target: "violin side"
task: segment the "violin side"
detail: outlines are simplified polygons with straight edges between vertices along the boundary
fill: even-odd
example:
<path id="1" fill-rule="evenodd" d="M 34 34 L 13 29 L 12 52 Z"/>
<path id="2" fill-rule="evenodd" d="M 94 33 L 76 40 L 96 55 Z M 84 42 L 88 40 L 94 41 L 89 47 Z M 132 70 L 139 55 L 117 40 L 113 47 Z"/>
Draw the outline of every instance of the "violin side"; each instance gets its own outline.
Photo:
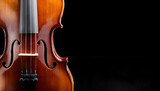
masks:
<path id="1" fill-rule="evenodd" d="M 30 39 L 36 39 L 35 43 L 32 41 L 32 46 L 36 46 L 37 48 L 37 52 L 36 49 L 32 50 L 32 53 L 37 53 L 38 55 L 37 56 L 29 55 L 25 56 L 19 55 L 24 50 L 31 50 L 30 47 L 24 48 L 23 45 L 25 39 L 25 37 L 21 37 L 21 34 L 19 33 L 20 13 L 20 0 L 0 0 L 0 26 L 3 30 L 5 34 L 5 47 L 3 55 L 0 56 L 0 91 L 27 91 L 26 89 L 30 90 L 31 91 L 74 91 L 73 78 L 67 64 L 69 59 L 60 57 L 56 52 L 54 45 L 53 37 L 55 29 L 58 28 L 62 28 L 61 19 L 63 14 L 64 6 L 64 0 L 37 0 L 38 22 L 38 34 L 34 35 L 35 34 L 30 35 L 26 34 L 25 36 L 29 36 L 25 42 L 29 44 L 27 46 L 31 44 Z M 20 82 L 20 78 L 22 78 L 22 71 L 25 76 L 35 71 L 37 79 L 38 79 L 34 88 L 27 87 L 28 84 Z M 28 71 L 25 73 L 26 69 Z M 36 64 L 36 68 L 34 67 Z M 23 86 L 26 85 L 25 87 Z"/>

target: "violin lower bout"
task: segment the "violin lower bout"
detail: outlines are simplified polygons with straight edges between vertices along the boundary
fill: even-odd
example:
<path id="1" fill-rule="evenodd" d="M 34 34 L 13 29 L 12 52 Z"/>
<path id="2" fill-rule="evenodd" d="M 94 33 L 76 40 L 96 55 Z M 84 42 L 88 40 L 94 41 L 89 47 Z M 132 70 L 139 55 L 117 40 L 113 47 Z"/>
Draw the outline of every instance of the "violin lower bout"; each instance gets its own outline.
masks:
<path id="1" fill-rule="evenodd" d="M 73 91 L 73 79 L 69 69 L 67 65 L 67 63 L 64 63 L 56 62 L 56 67 L 52 69 L 48 69 L 40 60 L 36 59 L 37 65 L 36 72 L 38 80 L 36 83 L 35 87 L 33 87 L 32 91 Z M 21 65 L 20 58 L 16 59 L 13 64 L 9 69 L 7 69 L 2 66 L 0 66 L 0 91 L 27 91 L 24 87 L 22 83 L 20 82 L 21 74 Z M 29 68 L 29 64 L 27 69 L 30 70 Z M 28 75 L 30 73 L 28 70 Z M 33 69 L 31 70 L 34 70 L 34 66 Z M 22 61 L 25 62 L 25 60 Z M 29 61 L 26 62 L 29 63 Z"/>

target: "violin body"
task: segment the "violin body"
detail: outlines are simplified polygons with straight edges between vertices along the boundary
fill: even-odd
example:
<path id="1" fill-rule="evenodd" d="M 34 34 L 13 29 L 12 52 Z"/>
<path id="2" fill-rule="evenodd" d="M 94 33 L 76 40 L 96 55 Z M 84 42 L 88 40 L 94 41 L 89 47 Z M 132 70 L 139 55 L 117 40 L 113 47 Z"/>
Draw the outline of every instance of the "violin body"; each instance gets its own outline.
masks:
<path id="1" fill-rule="evenodd" d="M 20 13 L 21 13 L 20 5 L 22 0 L 0 0 L 0 27 L 3 29 L 5 37 L 5 48 L 3 53 L 0 57 L 0 91 L 73 91 L 73 79 L 70 71 L 67 64 L 69 59 L 60 57 L 56 52 L 53 39 L 54 31 L 57 28 L 62 28 L 61 21 L 62 16 L 64 7 L 64 0 L 37 0 L 38 31 L 39 32 L 35 34 L 27 33 L 20 34 L 19 29 L 20 31 L 20 21 L 21 17 Z"/>

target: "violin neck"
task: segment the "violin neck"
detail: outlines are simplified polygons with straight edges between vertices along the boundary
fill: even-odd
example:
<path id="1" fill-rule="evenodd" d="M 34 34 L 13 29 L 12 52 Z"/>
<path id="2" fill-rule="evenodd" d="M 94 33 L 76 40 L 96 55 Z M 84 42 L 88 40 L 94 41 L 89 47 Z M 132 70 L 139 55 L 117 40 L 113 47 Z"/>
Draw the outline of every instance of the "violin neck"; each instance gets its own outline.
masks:
<path id="1" fill-rule="evenodd" d="M 37 0 L 20 0 L 20 26 L 19 30 L 20 34 L 37 33 L 38 33 L 38 22 L 37 7 Z"/>

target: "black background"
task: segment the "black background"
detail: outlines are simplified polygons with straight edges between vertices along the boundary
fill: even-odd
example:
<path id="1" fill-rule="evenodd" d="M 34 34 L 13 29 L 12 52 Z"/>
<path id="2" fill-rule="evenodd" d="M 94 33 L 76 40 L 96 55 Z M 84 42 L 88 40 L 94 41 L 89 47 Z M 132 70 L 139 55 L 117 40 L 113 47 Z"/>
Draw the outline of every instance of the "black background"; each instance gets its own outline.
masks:
<path id="1" fill-rule="evenodd" d="M 62 19 L 63 29 L 59 29 L 55 30 L 54 38 L 56 50 L 59 55 L 65 57 L 69 57 L 69 67 L 73 75 L 75 83 L 75 91 L 159 91 L 158 87 L 159 87 L 158 83 L 159 79 L 158 74 L 158 64 L 154 64 L 145 54 L 147 49 L 144 43 L 147 37 L 145 37 L 147 17 L 145 13 L 146 9 L 145 2 L 141 1 L 122 1 L 90 0 L 65 0 L 65 7 L 63 17 Z M 0 40 L 3 41 L 2 31 L 1 30 Z M 0 46 L 1 54 L 4 48 Z M 1 46 L 4 44 L 1 42 Z"/>

